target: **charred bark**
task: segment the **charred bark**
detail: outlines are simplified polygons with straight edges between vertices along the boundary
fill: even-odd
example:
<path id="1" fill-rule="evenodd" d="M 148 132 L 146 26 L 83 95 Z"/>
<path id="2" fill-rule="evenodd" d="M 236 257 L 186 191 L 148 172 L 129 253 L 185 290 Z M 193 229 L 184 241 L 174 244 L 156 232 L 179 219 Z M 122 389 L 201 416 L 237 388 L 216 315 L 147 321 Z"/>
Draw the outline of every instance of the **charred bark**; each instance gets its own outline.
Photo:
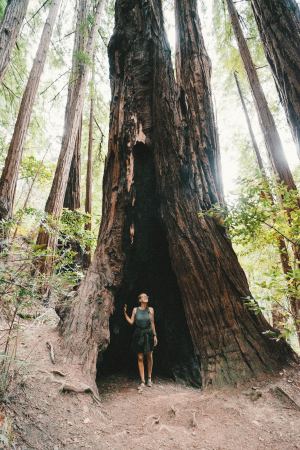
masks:
<path id="1" fill-rule="evenodd" d="M 176 29 L 176 78 L 180 91 L 180 99 L 184 108 L 187 107 L 187 115 L 189 123 L 193 128 L 195 135 L 194 139 L 195 145 L 195 163 L 199 165 L 196 171 L 201 175 L 200 184 L 205 187 L 212 203 L 224 203 L 224 198 L 222 181 L 220 151 L 213 107 L 211 88 L 211 62 L 206 50 L 202 33 L 196 0 L 175 0 Z"/>
<path id="2" fill-rule="evenodd" d="M 172 66 L 170 51 L 163 26 L 160 0 L 117 0 L 115 29 L 109 45 L 110 72 L 112 93 L 109 144 L 103 183 L 103 212 L 95 257 L 71 305 L 59 309 L 64 344 L 71 359 L 91 378 L 95 377 L 98 351 L 101 360 L 110 340 L 112 347 L 125 349 L 128 341 L 123 331 L 122 307 L 126 301 L 132 307 L 138 292 L 146 290 L 150 294 L 159 324 L 160 351 L 165 355 L 167 368 L 174 376 L 199 385 L 233 383 L 240 379 L 246 379 L 259 373 L 275 370 L 294 358 L 294 354 L 284 340 L 272 341 L 263 332 L 271 328 L 261 314 L 256 315 L 246 307 L 245 300 L 250 294 L 246 278 L 223 228 L 211 218 L 198 214 L 212 204 L 200 182 L 199 167 L 193 163 L 195 157 L 193 137 L 190 133 L 185 108 L 181 109 Z"/>
<path id="3" fill-rule="evenodd" d="M 62 0 L 53 0 L 49 8 L 49 13 L 44 27 L 39 45 L 27 83 L 22 99 L 17 119 L 0 181 L 0 219 L 9 219 L 12 215 L 16 188 L 20 164 L 21 162 L 24 144 L 30 121 L 32 111 L 40 80 L 49 47 L 53 29 L 61 1 Z"/>
<path id="4" fill-rule="evenodd" d="M 288 121 L 290 125 L 300 159 L 300 12 L 298 4 L 295 0 L 251 0 L 251 4 L 258 27 L 266 56 L 271 68 L 282 104 L 285 110 Z"/>
<path id="5" fill-rule="evenodd" d="M 2 82 L 5 72 L 10 61 L 10 57 L 13 49 L 16 43 L 20 30 L 22 24 L 28 7 L 29 0 L 12 0 L 8 1 L 0 27 L 0 82 Z"/>

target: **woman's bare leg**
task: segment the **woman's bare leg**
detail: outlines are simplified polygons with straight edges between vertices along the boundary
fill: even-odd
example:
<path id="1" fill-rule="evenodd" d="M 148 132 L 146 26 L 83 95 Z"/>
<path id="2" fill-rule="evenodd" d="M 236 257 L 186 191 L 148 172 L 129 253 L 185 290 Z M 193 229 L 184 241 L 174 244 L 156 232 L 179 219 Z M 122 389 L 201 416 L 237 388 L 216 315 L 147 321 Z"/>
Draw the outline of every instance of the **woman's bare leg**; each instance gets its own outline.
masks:
<path id="1" fill-rule="evenodd" d="M 145 383 L 144 363 L 144 357 L 143 353 L 138 353 L 138 367 L 141 380 L 141 382 Z"/>
<path id="2" fill-rule="evenodd" d="M 151 380 L 153 364 L 153 352 L 148 352 L 147 355 L 147 365 L 148 379 L 150 379 Z"/>

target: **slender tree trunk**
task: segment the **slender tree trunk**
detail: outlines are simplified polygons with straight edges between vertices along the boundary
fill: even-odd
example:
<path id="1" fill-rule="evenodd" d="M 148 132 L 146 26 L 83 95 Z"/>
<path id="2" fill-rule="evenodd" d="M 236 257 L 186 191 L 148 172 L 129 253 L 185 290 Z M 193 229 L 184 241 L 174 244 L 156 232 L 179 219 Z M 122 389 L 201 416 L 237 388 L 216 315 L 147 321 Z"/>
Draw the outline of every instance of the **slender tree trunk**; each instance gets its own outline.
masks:
<path id="1" fill-rule="evenodd" d="M 268 105 L 264 94 L 248 47 L 244 36 L 234 4 L 232 0 L 226 0 L 231 20 L 232 25 L 238 44 L 240 52 L 249 81 L 259 119 L 264 136 L 266 146 L 271 163 L 275 174 L 278 180 L 286 185 L 288 189 L 292 189 L 296 190 L 296 186 L 285 156 L 280 138 L 271 112 Z"/>
<path id="2" fill-rule="evenodd" d="M 33 188 L 37 178 L 39 175 L 41 170 L 44 163 L 45 158 L 48 152 L 49 148 L 48 147 L 38 167 L 31 184 L 25 199 L 22 209 L 24 210 L 27 208 L 30 198 Z M 16 226 L 12 239 L 13 241 L 16 237 L 18 232 L 18 229 L 22 220 L 22 218 L 19 218 L 21 219 L 17 222 Z"/>
<path id="3" fill-rule="evenodd" d="M 93 126 L 94 116 L 93 118 L 94 112 L 94 100 L 95 99 L 91 98 L 90 105 L 89 129 L 88 152 L 87 168 L 86 183 L 86 188 L 85 211 L 86 213 L 91 214 L 92 212 L 92 172 L 93 150 Z M 87 229 L 91 230 L 91 223 L 87 224 Z"/>
<path id="4" fill-rule="evenodd" d="M 189 123 L 178 97 L 168 42 L 165 34 L 160 0 L 117 0 L 115 28 L 109 47 L 110 73 L 112 92 L 109 144 L 103 183 L 103 210 L 97 248 L 91 265 L 71 304 L 57 308 L 62 320 L 63 342 L 71 359 L 94 382 L 98 351 L 102 368 L 109 363 L 122 364 L 126 361 L 130 336 L 123 314 L 123 303 L 134 306 L 137 294 L 144 291 L 148 292 L 156 313 L 159 344 L 156 355 L 156 367 L 166 367 L 175 378 L 181 378 L 198 385 L 233 383 L 239 379 L 246 379 L 263 371 L 275 370 L 295 356 L 284 340 L 270 340 L 263 332 L 271 328 L 261 314 L 256 315 L 246 307 L 245 300 L 250 294 L 246 278 L 223 228 L 213 218 L 200 214 L 208 206 L 200 182 L 199 167 L 192 163 L 194 155 L 194 132 Z"/>
<path id="5" fill-rule="evenodd" d="M 65 128 L 59 157 L 51 190 L 44 210 L 55 218 L 59 218 L 62 210 L 73 153 L 80 120 L 82 113 L 88 74 L 90 65 L 86 62 L 86 58 L 91 59 L 94 51 L 96 36 L 100 21 L 104 4 L 104 0 L 99 0 L 96 4 L 94 12 L 94 19 L 88 34 L 88 38 L 85 48 L 85 58 L 80 61 L 80 69 L 74 82 L 72 97 L 65 120 Z M 46 248 L 54 248 L 56 244 L 56 240 L 55 236 L 50 236 L 45 229 L 41 229 L 37 239 L 37 244 L 44 246 Z M 42 271 L 51 270 L 51 261 L 42 261 L 39 268 Z"/>
<path id="6" fill-rule="evenodd" d="M 83 68 L 83 64 L 82 59 L 85 59 L 85 54 L 87 42 L 88 22 L 87 23 L 90 4 L 90 0 L 83 0 L 77 3 L 78 7 L 75 34 L 72 61 L 72 68 L 69 81 L 68 91 L 68 95 L 65 112 L 65 133 L 69 132 L 66 128 L 71 126 L 71 115 L 73 98 L 77 85 L 81 79 Z M 80 154 L 82 125 L 82 115 L 81 113 L 77 134 L 74 145 L 74 149 L 66 189 L 63 207 L 73 210 L 80 208 Z"/>
<path id="7" fill-rule="evenodd" d="M 51 37 L 61 0 L 53 0 L 49 7 L 49 13 L 42 34 L 40 42 L 27 83 L 22 99 L 17 119 L 0 181 L 0 219 L 6 219 L 12 216 L 16 188 L 18 176 L 24 145 L 32 111 L 39 85 L 50 43 Z"/>
<path id="8" fill-rule="evenodd" d="M 74 152 L 71 164 L 68 180 L 64 201 L 63 207 L 73 211 L 80 208 L 80 183 L 81 149 L 82 125 L 82 118 L 81 118 L 75 144 Z"/>
<path id="9" fill-rule="evenodd" d="M 251 4 L 261 37 L 267 59 L 270 65 L 274 77 L 281 101 L 285 110 L 292 132 L 296 145 L 299 157 L 300 159 L 300 51 L 300 12 L 298 4 L 295 0 L 251 0 Z"/>
<path id="10" fill-rule="evenodd" d="M 30 0 L 12 0 L 8 1 L 0 27 L 0 82 L 2 82 L 5 72 L 10 61 L 11 54 L 14 47 L 20 31 L 21 26 L 25 17 L 29 1 Z"/>
<path id="11" fill-rule="evenodd" d="M 241 27 L 236 9 L 232 0 L 226 0 L 231 20 L 232 25 L 238 44 L 240 52 L 249 81 L 253 97 L 261 128 L 263 132 L 269 159 L 277 181 L 284 184 L 288 190 L 293 190 L 298 192 L 290 169 L 285 156 L 280 138 L 271 112 L 268 105 L 257 74 L 254 64 Z M 298 245 L 294 245 L 293 250 L 295 257 L 296 264 L 300 265 L 300 250 Z M 291 224 L 291 209 L 286 207 L 286 213 Z M 300 208 L 300 200 L 298 196 L 298 205 Z"/>
<path id="12" fill-rule="evenodd" d="M 75 144 L 74 152 L 71 164 L 68 180 L 64 201 L 63 207 L 69 210 L 74 212 L 80 208 L 80 179 L 81 157 L 81 146 L 82 124 L 82 116 L 81 118 Z M 66 250 L 71 249 L 74 254 L 72 263 L 68 263 L 68 268 L 72 267 L 75 269 L 76 265 L 81 267 L 83 264 L 83 257 L 84 255 L 80 243 L 75 239 L 68 239 L 63 242 L 59 241 L 58 244 L 58 248 Z M 82 214 L 79 211 L 78 214 Z"/>
<path id="13" fill-rule="evenodd" d="M 242 106 L 245 116 L 249 133 L 251 138 L 252 145 L 254 150 L 257 163 L 260 171 L 264 178 L 265 176 L 266 178 L 266 173 L 261 156 L 255 136 L 253 130 L 251 122 L 246 105 L 244 99 L 243 95 L 239 82 L 238 77 L 236 72 L 234 72 L 234 76 L 238 91 Z"/>
<path id="14" fill-rule="evenodd" d="M 85 208 L 85 212 L 90 215 L 90 220 L 86 223 L 85 228 L 87 230 L 91 230 L 92 228 L 91 216 L 92 212 L 92 188 L 93 174 L 92 170 L 93 152 L 93 148 L 94 112 L 94 66 L 93 71 L 91 83 L 91 94 L 90 105 L 89 128 L 88 151 L 87 169 L 86 180 L 86 189 Z M 84 257 L 84 265 L 87 269 L 91 262 L 91 249 L 87 247 Z"/>
<path id="15" fill-rule="evenodd" d="M 267 176 L 253 130 L 248 112 L 238 78 L 237 74 L 234 73 L 235 80 L 245 116 L 254 151 L 259 169 L 262 176 L 267 182 Z M 287 246 L 283 237 L 280 235 L 277 239 L 278 248 L 283 274 L 285 275 L 287 284 L 290 284 L 290 275 L 292 272 Z M 300 344 L 300 326 L 299 299 L 295 296 L 289 296 L 288 299 L 293 317 L 296 332 Z M 277 303 L 273 302 L 272 307 L 272 318 L 273 326 L 277 329 L 282 330 L 282 325 L 286 321 L 280 307 Z M 271 193 L 271 189 L 267 187 L 267 192 L 264 191 L 260 194 L 265 198 L 269 198 L 272 204 L 276 203 Z"/>
<path id="16" fill-rule="evenodd" d="M 194 164 L 199 164 L 200 168 L 199 173 L 202 174 L 202 180 L 198 180 L 206 190 L 213 202 L 217 202 L 224 203 L 224 198 L 222 182 L 220 152 L 214 114 L 211 90 L 211 62 L 206 50 L 202 33 L 196 0 L 175 0 L 176 28 L 176 76 L 177 82 L 180 88 L 180 98 L 183 106 L 187 108 L 189 121 L 195 128 L 195 143 L 196 143 Z M 219 198 L 212 198 L 216 191 Z M 214 186 L 211 185 L 213 179 Z"/>

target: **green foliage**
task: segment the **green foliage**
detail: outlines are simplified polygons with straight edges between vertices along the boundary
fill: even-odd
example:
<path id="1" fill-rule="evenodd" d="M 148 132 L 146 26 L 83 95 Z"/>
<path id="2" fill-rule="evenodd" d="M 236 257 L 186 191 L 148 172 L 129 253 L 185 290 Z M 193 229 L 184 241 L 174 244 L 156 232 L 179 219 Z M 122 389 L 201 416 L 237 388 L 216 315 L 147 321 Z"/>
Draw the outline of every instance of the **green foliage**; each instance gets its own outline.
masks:
<path id="1" fill-rule="evenodd" d="M 235 243 L 244 245 L 256 243 L 258 245 L 265 243 L 274 243 L 276 246 L 276 238 L 280 236 L 285 238 L 291 244 L 300 244 L 300 215 L 297 201 L 298 195 L 297 191 L 289 190 L 283 185 L 279 185 L 275 180 L 267 180 L 258 176 L 257 177 L 240 179 L 239 182 L 241 189 L 237 200 L 228 204 L 225 210 L 216 206 L 209 214 L 213 216 L 217 213 L 222 215 L 224 219 L 224 224 L 229 230 L 231 236 Z M 290 210 L 290 215 L 287 214 L 286 210 Z M 272 199 L 280 199 L 280 201 L 274 200 Z"/>
<path id="2" fill-rule="evenodd" d="M 7 4 L 7 0 L 0 0 L 0 20 L 2 20 L 5 10 Z"/>
<path id="3" fill-rule="evenodd" d="M 32 301 L 40 301 L 44 285 L 51 286 L 51 291 L 60 296 L 73 285 L 77 283 L 83 276 L 81 257 L 88 248 L 94 249 L 96 241 L 96 234 L 84 228 L 91 218 L 87 215 L 76 211 L 64 210 L 61 220 L 56 220 L 33 208 L 28 208 L 24 210 L 20 209 L 10 221 L 2 221 L 2 229 L 12 236 L 16 226 L 20 227 L 21 223 L 27 221 L 31 223 L 35 231 L 33 233 L 27 232 L 25 236 L 18 234 L 17 238 L 10 242 L 6 252 L 1 252 L 0 265 L 0 295 L 5 303 L 6 298 L 10 303 L 13 298 L 18 299 L 22 298 L 22 305 L 26 307 L 30 305 Z M 58 245 L 53 254 L 53 250 L 47 250 L 35 244 L 36 232 L 38 222 L 50 234 L 55 237 Z M 36 269 L 38 261 L 51 256 L 54 260 L 54 272 L 49 277 L 39 273 Z M 12 267 L 4 261 L 10 254 L 10 260 L 14 260 L 14 255 L 19 263 Z"/>
<path id="4" fill-rule="evenodd" d="M 232 28 L 230 19 L 225 0 L 214 0 L 213 9 L 213 18 L 214 28 L 216 35 L 216 48 L 219 59 L 219 63 L 225 71 L 225 81 L 227 89 L 233 87 L 232 73 L 238 71 L 242 86 L 248 86 L 247 78 L 243 63 L 241 58 L 235 36 Z M 235 4 L 244 35 L 255 65 L 260 68 L 259 75 L 262 82 L 266 81 L 270 82 L 272 76 L 268 66 L 259 34 L 250 3 L 251 2 L 240 2 Z"/>
<path id="5" fill-rule="evenodd" d="M 278 309 L 282 318 L 281 335 L 290 338 L 295 332 L 295 318 L 288 301 L 289 297 L 300 301 L 300 270 L 293 253 L 293 246 L 300 246 L 300 213 L 297 202 L 298 194 L 282 185 L 278 185 L 274 180 L 267 180 L 257 176 L 250 179 L 246 178 L 240 180 L 240 192 L 237 199 L 228 204 L 225 208 L 217 206 L 213 208 L 208 212 L 200 215 L 208 215 L 225 227 L 231 238 L 244 268 L 248 274 L 252 292 L 255 299 L 245 299 L 248 306 L 256 312 L 262 311 L 270 320 L 274 306 Z M 283 273 L 280 261 L 279 242 L 283 238 L 286 243 L 291 269 L 287 274 Z M 276 201 L 271 199 L 270 192 Z M 287 210 L 291 211 L 289 216 Z"/>
<path id="6" fill-rule="evenodd" d="M 75 54 L 75 57 L 79 65 L 91 65 L 92 61 L 89 55 L 85 52 L 81 51 L 77 51 Z"/>
<path id="7" fill-rule="evenodd" d="M 38 183 L 43 184 L 51 180 L 53 172 L 53 165 L 43 163 L 43 162 L 37 159 L 33 156 L 25 156 L 22 161 L 21 166 L 21 178 L 26 179 L 27 181 L 35 179 Z"/>

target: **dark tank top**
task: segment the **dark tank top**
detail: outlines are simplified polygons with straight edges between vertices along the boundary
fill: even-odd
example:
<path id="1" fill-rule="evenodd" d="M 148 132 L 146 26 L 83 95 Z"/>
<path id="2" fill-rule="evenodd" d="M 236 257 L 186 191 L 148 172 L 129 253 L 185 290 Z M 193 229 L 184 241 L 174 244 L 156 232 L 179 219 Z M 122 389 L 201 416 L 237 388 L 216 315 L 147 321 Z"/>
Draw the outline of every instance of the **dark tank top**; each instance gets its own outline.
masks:
<path id="1" fill-rule="evenodd" d="M 143 353 L 145 354 L 149 352 L 153 351 L 154 345 L 154 337 L 153 332 L 151 326 L 151 318 L 150 311 L 148 307 L 145 309 L 140 309 L 139 306 L 136 310 L 135 319 L 135 329 L 133 335 L 132 344 L 131 348 L 134 353 Z"/>
<path id="2" fill-rule="evenodd" d="M 144 309 L 140 309 L 139 306 L 136 311 L 135 319 L 135 323 L 138 328 L 145 329 L 150 327 L 151 325 L 150 312 L 149 308 Z"/>

